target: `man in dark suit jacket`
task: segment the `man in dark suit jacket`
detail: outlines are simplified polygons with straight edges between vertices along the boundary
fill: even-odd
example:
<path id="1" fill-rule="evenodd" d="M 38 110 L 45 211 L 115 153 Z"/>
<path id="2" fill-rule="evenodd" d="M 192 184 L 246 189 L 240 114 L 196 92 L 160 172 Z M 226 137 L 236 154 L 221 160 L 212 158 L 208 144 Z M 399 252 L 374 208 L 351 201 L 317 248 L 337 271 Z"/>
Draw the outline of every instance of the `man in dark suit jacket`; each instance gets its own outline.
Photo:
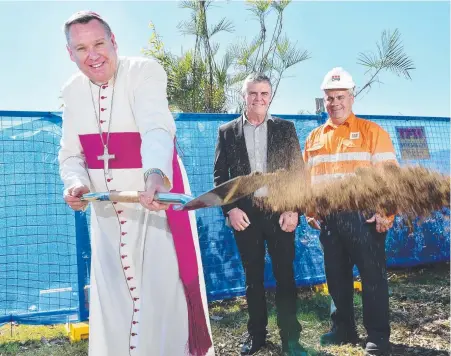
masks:
<path id="1" fill-rule="evenodd" d="M 280 331 L 284 355 L 305 355 L 299 341 L 301 326 L 296 317 L 296 289 L 293 270 L 295 229 L 299 221 L 298 212 L 276 213 L 262 210 L 253 204 L 252 195 L 222 208 L 233 230 L 241 257 L 246 277 L 246 294 L 249 315 L 248 326 L 249 335 L 242 346 L 240 354 L 247 355 L 254 354 L 266 344 L 267 311 L 264 286 L 265 241 L 272 260 L 273 270 L 277 285 L 276 292 L 277 321 Z M 284 169 L 288 170 L 302 167 L 303 163 L 300 146 L 294 125 L 288 121 L 271 117 L 268 111 L 272 90 L 269 78 L 261 74 L 250 74 L 243 83 L 243 95 L 246 106 L 244 113 L 238 118 L 220 127 L 216 149 L 214 171 L 214 181 L 216 186 L 232 178 L 258 171 L 264 173 Z M 264 189 L 253 194 L 257 195 L 265 195 Z"/>

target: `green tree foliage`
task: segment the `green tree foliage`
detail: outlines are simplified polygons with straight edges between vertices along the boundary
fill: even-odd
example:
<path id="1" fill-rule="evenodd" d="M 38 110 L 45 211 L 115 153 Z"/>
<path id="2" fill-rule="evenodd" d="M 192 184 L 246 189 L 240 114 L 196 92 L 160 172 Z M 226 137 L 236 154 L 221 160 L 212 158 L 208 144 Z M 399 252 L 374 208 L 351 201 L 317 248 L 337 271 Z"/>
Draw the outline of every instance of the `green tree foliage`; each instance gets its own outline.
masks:
<path id="1" fill-rule="evenodd" d="M 180 55 L 175 55 L 165 49 L 164 45 L 153 24 L 150 25 L 152 32 L 148 45 L 144 52 L 148 56 L 154 57 L 165 69 L 168 75 L 168 94 L 171 110 L 186 112 L 215 112 L 240 111 L 242 104 L 240 90 L 242 81 L 250 72 L 262 72 L 269 76 L 273 85 L 273 98 L 276 93 L 282 77 L 286 70 L 310 57 L 309 52 L 300 50 L 282 33 L 283 23 L 283 13 L 291 0 L 246 0 L 246 8 L 258 19 L 259 27 L 259 33 L 249 42 L 245 39 L 229 46 L 218 61 L 219 44 L 213 41 L 214 36 L 222 32 L 233 32 L 234 28 L 233 24 L 225 18 L 213 25 L 209 25 L 207 17 L 209 9 L 212 5 L 212 1 L 186 0 L 181 2 L 179 6 L 190 11 L 190 18 L 178 24 L 178 30 L 185 35 L 191 35 L 195 37 L 195 46 Z M 273 29 L 267 34 L 267 18 L 272 13 L 276 14 L 276 22 Z"/>
<path id="2" fill-rule="evenodd" d="M 365 90 L 368 92 L 374 83 L 381 83 L 379 76 L 382 71 L 388 71 L 410 80 L 411 78 L 411 72 L 415 69 L 413 61 L 405 52 L 400 33 L 398 29 L 395 29 L 395 31 L 385 30 L 381 33 L 381 41 L 376 43 L 377 48 L 377 52 L 368 52 L 359 54 L 357 63 L 366 67 L 370 77 L 366 84 L 359 88 L 355 94 L 356 97 Z"/>

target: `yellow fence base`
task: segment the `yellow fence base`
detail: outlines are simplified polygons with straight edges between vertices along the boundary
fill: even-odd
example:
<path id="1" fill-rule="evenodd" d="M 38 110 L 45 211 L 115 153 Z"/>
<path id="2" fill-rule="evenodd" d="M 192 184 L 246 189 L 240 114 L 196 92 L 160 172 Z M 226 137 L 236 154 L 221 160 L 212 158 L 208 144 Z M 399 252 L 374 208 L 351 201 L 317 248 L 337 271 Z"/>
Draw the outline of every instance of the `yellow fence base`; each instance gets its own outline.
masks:
<path id="1" fill-rule="evenodd" d="M 66 330 L 67 330 L 70 341 L 71 342 L 75 342 L 89 338 L 89 325 L 90 324 L 81 322 L 82 323 L 70 323 L 66 324 Z"/>
<path id="2" fill-rule="evenodd" d="M 329 295 L 329 293 L 327 283 L 325 283 L 323 284 L 315 285 L 314 288 L 315 292 L 321 292 L 322 294 Z M 362 290 L 362 286 L 360 281 L 354 281 L 354 290 L 358 292 L 361 292 Z"/>

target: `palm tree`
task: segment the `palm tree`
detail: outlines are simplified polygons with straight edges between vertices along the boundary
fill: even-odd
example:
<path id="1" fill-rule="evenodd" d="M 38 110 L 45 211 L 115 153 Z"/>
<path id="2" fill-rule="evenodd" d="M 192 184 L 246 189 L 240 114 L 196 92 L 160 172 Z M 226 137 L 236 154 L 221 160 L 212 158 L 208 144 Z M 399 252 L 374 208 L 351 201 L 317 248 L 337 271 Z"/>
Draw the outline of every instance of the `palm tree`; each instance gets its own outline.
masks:
<path id="1" fill-rule="evenodd" d="M 283 24 L 283 13 L 292 0 L 247 0 L 248 10 L 258 19 L 260 26 L 259 34 L 248 43 L 245 40 L 232 46 L 231 52 L 233 53 L 234 65 L 236 72 L 231 81 L 233 83 L 240 83 L 246 76 L 252 72 L 256 72 L 265 73 L 271 80 L 273 87 L 273 98 L 274 98 L 283 75 L 286 70 L 297 64 L 310 58 L 309 51 L 297 48 L 297 44 L 290 42 L 287 36 L 282 34 Z M 275 12 L 277 17 L 272 33 L 268 37 L 267 18 L 271 12 Z"/>
<path id="2" fill-rule="evenodd" d="M 382 71 L 390 71 L 398 76 L 402 76 L 407 79 L 411 79 L 410 72 L 415 69 L 413 61 L 404 51 L 404 47 L 401 40 L 401 36 L 399 31 L 397 29 L 393 32 L 386 30 L 382 31 L 381 41 L 376 43 L 377 47 L 377 52 L 360 53 L 358 59 L 358 63 L 368 68 L 367 73 L 372 73 L 369 81 L 356 92 L 355 97 L 356 97 L 365 90 L 369 91 L 372 85 L 376 82 L 380 83 L 379 76 Z"/>

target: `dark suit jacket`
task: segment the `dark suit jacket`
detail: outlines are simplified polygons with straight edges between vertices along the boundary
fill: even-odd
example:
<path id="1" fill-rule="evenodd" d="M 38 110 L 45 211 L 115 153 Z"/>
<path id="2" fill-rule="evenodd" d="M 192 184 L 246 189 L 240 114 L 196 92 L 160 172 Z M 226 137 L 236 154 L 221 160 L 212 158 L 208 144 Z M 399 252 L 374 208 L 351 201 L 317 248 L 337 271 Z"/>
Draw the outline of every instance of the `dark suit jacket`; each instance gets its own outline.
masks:
<path id="1" fill-rule="evenodd" d="M 219 128 L 215 154 L 214 171 L 214 182 L 216 186 L 238 176 L 246 175 L 251 173 L 251 169 L 243 129 L 243 120 L 241 115 L 240 117 L 225 124 Z M 303 165 L 301 149 L 295 128 L 292 122 L 274 117 L 273 120 L 269 119 L 267 123 L 267 172 L 273 172 L 279 169 L 284 169 L 288 170 L 293 168 L 297 162 Z M 224 215 L 233 208 L 238 207 L 247 214 L 252 214 L 253 206 L 251 196 L 239 200 L 233 204 L 227 205 L 222 207 Z"/>

